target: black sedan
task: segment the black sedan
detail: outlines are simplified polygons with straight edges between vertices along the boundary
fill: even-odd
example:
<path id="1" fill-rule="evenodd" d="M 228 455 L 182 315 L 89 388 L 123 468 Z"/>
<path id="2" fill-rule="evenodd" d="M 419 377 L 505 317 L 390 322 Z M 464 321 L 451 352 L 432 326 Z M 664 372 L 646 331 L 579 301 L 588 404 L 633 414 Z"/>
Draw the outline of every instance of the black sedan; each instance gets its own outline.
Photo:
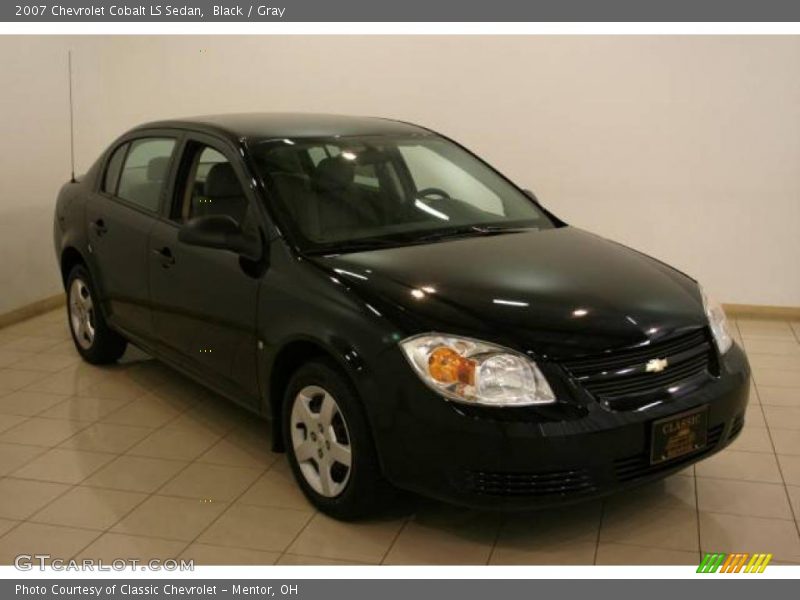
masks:
<path id="1" fill-rule="evenodd" d="M 58 197 L 54 230 L 56 251 L 68 296 L 68 317 L 77 350 L 91 364 L 117 361 L 128 341 L 252 411 L 271 419 L 275 451 L 286 450 L 299 485 L 317 508 L 340 519 L 356 518 L 374 511 L 398 488 L 466 505 L 496 508 L 547 506 L 605 494 L 670 474 L 725 447 L 741 431 L 750 388 L 746 356 L 730 337 L 722 309 L 707 298 L 696 281 L 660 261 L 562 222 L 524 191 L 460 145 L 426 128 L 392 120 L 303 114 L 252 114 L 202 117 L 143 124 L 115 140 L 85 175 L 64 185 Z"/>

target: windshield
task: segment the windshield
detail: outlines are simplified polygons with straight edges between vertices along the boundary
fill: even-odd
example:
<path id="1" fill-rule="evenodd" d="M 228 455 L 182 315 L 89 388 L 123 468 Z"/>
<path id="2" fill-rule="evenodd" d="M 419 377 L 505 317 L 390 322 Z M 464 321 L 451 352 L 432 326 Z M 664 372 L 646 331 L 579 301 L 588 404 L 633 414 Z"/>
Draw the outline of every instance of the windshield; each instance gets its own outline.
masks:
<path id="1" fill-rule="evenodd" d="M 414 244 L 453 236 L 476 235 L 529 228 L 550 228 L 555 226 L 533 201 L 481 161 L 451 142 L 432 136 L 407 137 L 369 136 L 267 141 L 251 145 L 251 156 L 264 181 L 276 199 L 281 219 L 302 250 L 313 252 L 341 252 L 375 246 Z"/>

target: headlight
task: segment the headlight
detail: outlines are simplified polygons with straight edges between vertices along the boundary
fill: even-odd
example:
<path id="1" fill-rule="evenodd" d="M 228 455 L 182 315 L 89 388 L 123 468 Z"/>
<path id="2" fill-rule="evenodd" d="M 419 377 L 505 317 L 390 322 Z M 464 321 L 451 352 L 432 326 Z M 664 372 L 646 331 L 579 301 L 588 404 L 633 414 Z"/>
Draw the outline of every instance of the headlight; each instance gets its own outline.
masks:
<path id="1" fill-rule="evenodd" d="M 709 322 L 712 333 L 720 354 L 724 354 L 731 348 L 733 341 L 729 331 L 726 316 L 721 306 L 716 302 L 708 297 L 700 286 L 700 290 L 702 297 L 704 306 L 704 310 Z"/>
<path id="2" fill-rule="evenodd" d="M 413 368 L 425 383 L 435 391 L 450 399 L 469 404 L 492 406 L 519 406 L 549 404 L 555 402 L 554 394 L 535 362 L 523 355 L 499 346 L 467 338 L 437 334 L 426 334 L 406 339 L 399 344 Z"/>

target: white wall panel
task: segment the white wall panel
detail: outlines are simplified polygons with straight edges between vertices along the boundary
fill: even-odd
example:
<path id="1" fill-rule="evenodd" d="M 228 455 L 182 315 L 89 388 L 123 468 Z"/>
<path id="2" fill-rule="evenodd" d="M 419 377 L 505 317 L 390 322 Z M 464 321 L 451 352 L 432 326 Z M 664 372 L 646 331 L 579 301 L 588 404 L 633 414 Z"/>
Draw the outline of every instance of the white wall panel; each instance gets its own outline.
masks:
<path id="1" fill-rule="evenodd" d="M 523 186 L 533 188 L 545 204 L 567 221 L 643 250 L 696 276 L 723 302 L 800 306 L 800 40 L 796 37 L 602 37 L 490 37 L 281 36 L 119 37 L 68 38 L 75 52 L 76 146 L 78 169 L 86 169 L 113 137 L 139 122 L 175 116 L 234 111 L 317 111 L 388 116 L 418 122 L 444 132 L 471 147 Z M 45 60 L 62 42 L 40 38 L 2 40 L 0 48 L 18 57 L 16 63 L 0 65 L 0 74 L 29 89 L 12 91 L 11 110 L 2 110 L 3 127 L 12 129 L 29 150 L 22 155 L 17 143 L 2 139 L 4 179 L 15 193 L 0 199 L 0 210 L 16 223 L 0 225 L 15 233 L 12 240 L 0 242 L 17 265 L 0 264 L 0 275 L 14 274 L 14 302 L 0 299 L 0 310 L 37 299 L 54 280 L 37 241 L 50 235 L 45 214 L 67 167 L 66 108 L 63 62 Z M 33 170 L 43 174 L 33 182 L 20 176 Z M 48 127 L 32 117 L 46 110 Z M 16 49 L 15 45 L 36 48 L 31 55 Z M 37 209 L 26 210 L 33 197 Z M 34 142 L 21 131 L 30 129 Z"/>
<path id="2" fill-rule="evenodd" d="M 70 174 L 67 56 L 64 42 L 58 38 L 2 36 L 0 42 L 0 142 L 0 314 L 59 292 L 61 288 L 53 245 L 53 205 L 56 192 Z"/>

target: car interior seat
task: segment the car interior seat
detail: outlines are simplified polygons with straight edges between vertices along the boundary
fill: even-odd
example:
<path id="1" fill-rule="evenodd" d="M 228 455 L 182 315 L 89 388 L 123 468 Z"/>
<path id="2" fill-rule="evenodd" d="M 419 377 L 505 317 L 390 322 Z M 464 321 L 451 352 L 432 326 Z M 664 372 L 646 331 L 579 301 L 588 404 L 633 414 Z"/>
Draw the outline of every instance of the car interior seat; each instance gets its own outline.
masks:
<path id="1" fill-rule="evenodd" d="M 209 171 L 204 186 L 204 197 L 195 197 L 193 209 L 193 216 L 208 215 L 226 215 L 231 217 L 242 226 L 245 222 L 248 209 L 248 202 L 232 165 L 228 162 L 220 162 L 212 166 Z"/>
<path id="2" fill-rule="evenodd" d="M 170 157 L 166 156 L 161 156 L 150 159 L 145 170 L 145 181 L 131 184 L 127 189 L 120 189 L 119 195 L 139 205 L 147 207 L 153 210 L 157 209 L 160 198 L 160 194 L 169 168 Z"/>
<path id="3" fill-rule="evenodd" d="M 354 185 L 355 177 L 355 163 L 340 155 L 323 159 L 317 166 L 313 174 L 311 185 L 315 194 L 318 208 L 320 227 L 323 231 L 343 232 L 367 228 L 376 225 L 375 211 L 363 201 L 359 189 Z"/>

